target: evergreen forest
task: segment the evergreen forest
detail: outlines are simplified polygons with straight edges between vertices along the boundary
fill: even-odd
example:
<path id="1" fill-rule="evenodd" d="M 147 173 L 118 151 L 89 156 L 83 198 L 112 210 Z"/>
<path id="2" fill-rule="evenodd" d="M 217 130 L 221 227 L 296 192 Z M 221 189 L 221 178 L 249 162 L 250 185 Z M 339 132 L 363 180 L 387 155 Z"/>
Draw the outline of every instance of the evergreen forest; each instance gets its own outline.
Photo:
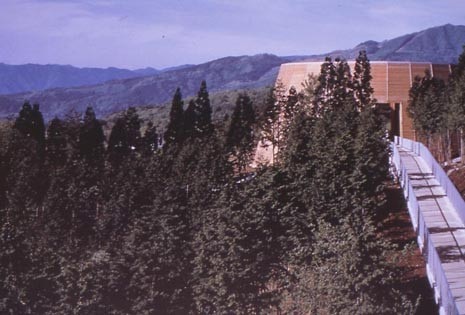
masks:
<path id="1" fill-rule="evenodd" d="M 389 151 L 384 122 L 376 112 L 372 95 L 370 63 L 362 50 L 351 73 L 346 60 L 326 58 L 318 76 L 308 78 L 301 93 L 296 91 L 302 87 L 285 87 L 279 83 L 270 90 L 263 104 L 255 104 L 247 93 L 238 94 L 232 114 L 224 120 L 214 121 L 206 81 L 201 82 L 196 98 L 184 99 L 180 88 L 174 92 L 166 130 L 157 130 L 153 124 L 141 120 L 134 108 L 129 108 L 117 118 L 108 137 L 104 133 L 101 121 L 90 106 L 84 113 L 70 112 L 66 117 L 44 122 L 39 105 L 25 102 L 15 119 L 2 124 L 0 128 L 0 314 L 80 314 L 84 315 L 121 314 L 414 314 L 416 303 L 394 288 L 400 274 L 391 254 L 394 245 L 381 237 L 376 218 L 385 200 L 384 185 L 388 177 Z M 277 147 L 274 163 L 250 167 L 258 143 Z"/>

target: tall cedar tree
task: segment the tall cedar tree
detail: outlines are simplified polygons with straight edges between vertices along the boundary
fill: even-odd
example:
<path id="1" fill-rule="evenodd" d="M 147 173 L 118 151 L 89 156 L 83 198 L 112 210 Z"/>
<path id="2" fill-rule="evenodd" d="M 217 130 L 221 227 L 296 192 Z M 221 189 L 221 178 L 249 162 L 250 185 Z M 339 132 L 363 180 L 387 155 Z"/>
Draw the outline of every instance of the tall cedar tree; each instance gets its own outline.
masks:
<path id="1" fill-rule="evenodd" d="M 212 111 L 209 98 L 209 94 L 207 90 L 206 80 L 203 80 L 202 82 L 195 101 L 194 114 L 195 112 L 195 131 L 198 136 L 203 136 L 212 134 L 214 130 L 211 117 Z"/>
<path id="2" fill-rule="evenodd" d="M 109 161 L 115 166 L 119 165 L 123 160 L 132 154 L 134 154 L 139 148 L 141 136 L 140 129 L 140 120 L 135 108 L 133 107 L 129 107 L 124 114 L 117 119 L 112 129 L 107 148 Z"/>
<path id="3" fill-rule="evenodd" d="M 252 102 L 249 96 L 245 93 L 239 95 L 236 101 L 236 105 L 232 114 L 230 124 L 226 134 L 226 148 L 229 153 L 231 153 L 234 158 L 235 165 L 240 172 L 244 170 L 250 161 L 254 146 L 254 141 L 253 128 L 255 121 L 255 113 Z"/>
<path id="4" fill-rule="evenodd" d="M 159 136 L 156 128 L 153 124 L 153 122 L 149 122 L 147 126 L 147 128 L 141 140 L 142 144 L 141 145 L 141 149 L 142 153 L 146 156 L 150 156 L 154 154 L 158 149 L 159 141 Z"/>
<path id="5" fill-rule="evenodd" d="M 458 63 L 454 69 L 449 83 L 448 92 L 448 108 L 449 106 L 448 124 L 449 128 L 454 129 L 459 129 L 461 133 L 461 162 L 465 161 L 465 134 L 464 130 L 465 126 L 465 44 L 463 47 L 463 51 L 459 58 Z"/>
<path id="6" fill-rule="evenodd" d="M 190 240 L 191 228 L 189 222 L 189 208 L 187 204 L 187 193 L 175 182 L 168 182 L 159 192 L 151 206 L 133 221 L 131 232 L 126 237 L 124 243 L 124 252 L 127 256 L 126 260 L 130 262 L 129 273 L 130 277 L 127 286 L 126 293 L 133 314 L 149 314 L 154 311 L 165 314 L 187 314 L 193 310 L 191 289 L 192 279 L 192 263 L 193 253 Z"/>
<path id="7" fill-rule="evenodd" d="M 7 153 L 8 149 L 8 145 L 11 131 L 11 126 L 8 124 L 2 124 L 0 127 L 0 209 L 6 206 L 6 198 L 5 194 L 7 189 L 6 180 L 8 172 Z"/>
<path id="8" fill-rule="evenodd" d="M 446 117 L 444 113 L 445 105 L 445 83 L 441 80 L 433 77 L 429 71 L 426 71 L 423 78 L 416 77 L 410 91 L 410 100 L 408 108 L 410 114 L 413 119 L 414 126 L 419 135 L 426 137 L 427 146 L 430 146 L 430 142 L 433 135 L 439 132 L 444 126 Z"/>
<path id="9" fill-rule="evenodd" d="M 383 125 L 374 116 L 374 111 L 367 107 L 360 115 L 352 85 L 352 81 L 346 63 L 341 61 L 332 62 L 327 58 L 319 78 L 320 85 L 315 96 L 314 105 L 318 108 L 317 115 L 304 115 L 294 120 L 289 137 L 290 144 L 284 155 L 285 170 L 289 173 L 290 183 L 279 187 L 281 193 L 287 185 L 294 195 L 283 207 L 293 217 L 304 216 L 308 226 L 300 226 L 292 223 L 296 231 L 303 231 L 308 238 L 294 238 L 296 252 L 289 250 L 288 262 L 296 266 L 291 272 L 297 282 L 292 282 L 288 288 L 292 298 L 302 301 L 300 307 L 287 309 L 288 312 L 307 313 L 325 312 L 329 313 L 354 312 L 360 310 L 365 313 L 392 313 L 393 305 L 398 306 L 396 295 L 386 294 L 386 287 L 378 286 L 389 279 L 392 271 L 383 256 L 389 248 L 376 237 L 376 230 L 371 219 L 380 204 L 375 202 L 386 171 L 387 143 L 384 137 Z M 283 218 L 282 222 L 294 222 Z"/>
<path id="10" fill-rule="evenodd" d="M 198 314 L 251 314 L 268 313 L 270 307 L 275 304 L 278 291 L 277 281 L 280 270 L 279 263 L 280 252 L 279 237 L 278 198 L 276 191 L 269 189 L 269 181 L 262 180 L 243 187 L 232 186 L 220 193 L 214 205 L 207 208 L 207 213 L 204 224 L 194 240 L 194 247 L 196 251 L 194 274 L 197 280 L 194 284 L 194 296 Z"/>
<path id="11" fill-rule="evenodd" d="M 14 124 L 13 132 L 10 141 L 6 158 L 8 166 L 9 172 L 7 176 L 8 197 L 13 206 L 18 206 L 20 211 L 31 206 L 35 206 L 35 210 L 36 216 L 40 216 L 41 208 L 40 204 L 47 187 L 47 177 L 44 168 L 45 136 L 45 129 L 43 119 L 38 105 L 34 105 L 31 109 L 30 103 L 26 102 L 20 111 L 19 115 Z"/>
<path id="12" fill-rule="evenodd" d="M 371 67 L 365 50 L 361 50 L 357 59 L 354 68 L 354 73 L 352 81 L 353 83 L 354 95 L 357 102 L 357 105 L 360 111 L 364 108 L 372 105 L 373 101 L 372 97 L 374 89 L 372 88 L 371 83 L 372 76 L 371 75 Z"/>
<path id="13" fill-rule="evenodd" d="M 183 117 L 183 138 L 187 139 L 196 137 L 196 132 L 195 128 L 196 122 L 195 103 L 194 99 L 190 100 L 188 106 L 184 112 Z"/>
<path id="14" fill-rule="evenodd" d="M 14 127 L 24 135 L 27 137 L 30 137 L 36 141 L 41 145 L 45 144 L 44 143 L 45 137 L 45 127 L 43 118 L 41 113 L 39 109 L 39 104 L 34 104 L 32 108 L 29 102 L 25 102 L 23 105 L 15 122 Z"/>
<path id="15" fill-rule="evenodd" d="M 80 128 L 79 135 L 79 151 L 80 155 L 84 158 L 86 162 L 96 165 L 100 165 L 103 166 L 104 154 L 104 141 L 105 139 L 101 123 L 97 119 L 95 113 L 92 107 L 88 107 L 84 115 L 83 121 Z"/>
<path id="16" fill-rule="evenodd" d="M 276 155 L 282 143 L 282 126 L 281 113 L 287 100 L 284 84 L 279 80 L 274 87 L 270 89 L 265 102 L 265 106 L 260 125 L 261 125 L 262 135 L 261 144 L 266 147 L 271 146 L 273 162 L 276 162 Z"/>
<path id="17" fill-rule="evenodd" d="M 268 143 L 274 146 L 275 145 L 274 132 L 275 125 L 279 117 L 279 109 L 277 105 L 275 90 L 274 88 L 270 88 L 265 101 L 264 111 L 262 115 L 261 120 L 260 126 L 262 131 L 262 144 L 265 145 Z"/>
<path id="18" fill-rule="evenodd" d="M 47 130 L 46 149 L 46 159 L 49 170 L 53 170 L 62 167 L 66 163 L 67 159 L 67 148 L 66 131 L 65 126 L 63 121 L 56 117 L 50 122 Z"/>
<path id="19" fill-rule="evenodd" d="M 282 117 L 282 130 L 281 135 L 283 139 L 280 149 L 280 151 L 283 151 L 285 146 L 286 146 L 288 141 L 286 140 L 289 134 L 289 130 L 293 120 L 296 115 L 300 115 L 302 110 L 301 106 L 301 102 L 302 96 L 299 94 L 294 86 L 289 89 L 286 101 L 283 105 L 282 112 L 283 110 Z"/>
<path id="20" fill-rule="evenodd" d="M 336 71 L 335 67 L 330 57 L 326 57 L 324 62 L 322 63 L 319 76 L 318 77 L 318 83 L 317 87 L 315 91 L 315 96 L 313 101 L 313 105 L 316 116 L 321 116 L 323 112 L 331 108 L 329 101 L 333 99 Z"/>
<path id="21" fill-rule="evenodd" d="M 172 104 L 169 117 L 170 117 L 164 137 L 164 143 L 166 147 L 172 144 L 179 144 L 182 142 L 184 131 L 183 133 L 184 123 L 184 113 L 182 96 L 180 88 L 178 86 L 173 97 Z"/>

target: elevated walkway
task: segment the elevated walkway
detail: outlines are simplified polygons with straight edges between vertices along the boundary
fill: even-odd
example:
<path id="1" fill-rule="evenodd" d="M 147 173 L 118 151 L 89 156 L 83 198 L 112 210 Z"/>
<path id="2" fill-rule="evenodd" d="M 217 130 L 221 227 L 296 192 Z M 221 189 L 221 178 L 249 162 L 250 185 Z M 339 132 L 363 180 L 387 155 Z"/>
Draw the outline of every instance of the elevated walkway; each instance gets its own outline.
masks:
<path id="1" fill-rule="evenodd" d="M 398 137 L 392 146 L 393 152 L 393 163 L 403 189 L 412 223 L 416 232 L 419 246 L 426 259 L 428 279 L 435 293 L 435 297 L 440 309 L 440 314 L 465 314 L 465 226 L 463 218 L 465 211 L 463 199 L 458 200 L 457 194 L 460 196 L 439 165 L 432 157 L 430 153 L 421 144 Z"/>

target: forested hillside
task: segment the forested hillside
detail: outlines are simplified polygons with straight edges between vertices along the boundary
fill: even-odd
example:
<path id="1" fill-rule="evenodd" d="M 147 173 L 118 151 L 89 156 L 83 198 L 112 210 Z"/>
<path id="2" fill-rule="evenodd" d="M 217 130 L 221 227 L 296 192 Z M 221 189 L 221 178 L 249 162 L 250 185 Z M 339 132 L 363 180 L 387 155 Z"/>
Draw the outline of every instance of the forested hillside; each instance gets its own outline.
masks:
<path id="1" fill-rule="evenodd" d="M 78 87 L 61 88 L 10 95 L 0 96 L 0 118 L 16 112 L 25 99 L 40 104 L 44 117 L 48 120 L 58 116 L 63 117 L 72 109 L 79 112 L 84 111 L 88 105 L 92 105 L 97 115 L 107 115 L 125 109 L 129 106 L 135 106 L 158 105 L 169 100 L 177 87 L 180 86 L 186 96 L 194 96 L 197 90 L 199 81 L 207 80 L 211 91 L 218 91 L 265 87 L 274 84 L 278 71 L 279 65 L 288 59 L 266 54 L 251 56 L 227 57 L 191 67 L 170 70 L 154 76 L 111 81 L 104 84 Z"/>
<path id="2" fill-rule="evenodd" d="M 410 314 L 415 304 L 395 288 L 399 280 L 392 244 L 382 239 L 374 221 L 383 201 L 383 183 L 386 179 L 388 151 L 383 124 L 374 111 L 370 83 L 370 66 L 365 54 L 361 52 L 352 76 L 345 61 L 327 59 L 317 80 L 309 83 L 306 96 L 291 92 L 287 98 L 277 89 L 270 90 L 263 112 L 257 116 L 250 95 L 239 93 L 231 117 L 214 125 L 206 81 L 202 82 L 195 98 L 185 103 L 179 88 L 174 94 L 162 148 L 156 129 L 149 124 L 141 135 L 141 120 L 134 108 L 129 108 L 117 118 L 107 140 L 92 107 L 83 114 L 52 120 L 46 127 L 38 107 L 25 103 L 15 121 L 1 126 L 0 142 L 0 313 L 5 314 L 297 314 Z M 248 167 L 257 137 L 257 123 L 271 142 L 280 147 L 276 164 L 261 166 L 251 174 Z M 285 112 L 284 122 L 276 115 Z"/>

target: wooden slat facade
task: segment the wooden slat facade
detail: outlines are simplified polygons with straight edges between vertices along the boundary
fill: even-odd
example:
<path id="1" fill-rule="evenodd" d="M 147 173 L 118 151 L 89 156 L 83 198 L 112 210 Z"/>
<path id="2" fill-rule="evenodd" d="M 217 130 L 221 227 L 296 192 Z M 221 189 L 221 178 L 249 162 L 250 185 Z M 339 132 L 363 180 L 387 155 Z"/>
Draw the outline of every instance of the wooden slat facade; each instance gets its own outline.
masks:
<path id="1" fill-rule="evenodd" d="M 449 65 L 445 65 L 433 64 L 432 67 L 433 71 L 432 72 L 433 76 L 441 79 L 445 81 L 447 81 L 448 80 L 451 73 L 451 66 Z"/>
<path id="2" fill-rule="evenodd" d="M 374 97 L 378 103 L 387 103 L 394 110 L 397 103 L 400 109 L 399 119 L 400 127 L 400 132 L 399 136 L 411 139 L 415 139 L 415 135 L 411 118 L 408 115 L 407 109 L 409 97 L 409 90 L 416 75 L 423 77 L 425 74 L 425 70 L 429 70 L 433 75 L 444 80 L 448 79 L 451 69 L 451 65 L 445 65 L 433 64 L 425 62 L 402 62 L 380 61 L 375 61 L 371 63 L 371 71 L 373 79 L 371 83 L 374 90 Z M 293 85 L 298 91 L 302 89 L 302 82 L 307 79 L 309 74 L 319 75 L 322 62 L 301 62 L 299 63 L 290 63 L 281 65 L 278 78 L 285 86 L 288 90 Z M 352 69 L 355 63 L 350 60 L 349 65 Z"/>
<path id="3" fill-rule="evenodd" d="M 388 103 L 388 91 L 386 77 L 387 79 L 387 65 L 384 63 L 371 63 L 372 75 L 372 80 L 371 84 L 376 94 L 374 97 L 380 103 Z"/>

